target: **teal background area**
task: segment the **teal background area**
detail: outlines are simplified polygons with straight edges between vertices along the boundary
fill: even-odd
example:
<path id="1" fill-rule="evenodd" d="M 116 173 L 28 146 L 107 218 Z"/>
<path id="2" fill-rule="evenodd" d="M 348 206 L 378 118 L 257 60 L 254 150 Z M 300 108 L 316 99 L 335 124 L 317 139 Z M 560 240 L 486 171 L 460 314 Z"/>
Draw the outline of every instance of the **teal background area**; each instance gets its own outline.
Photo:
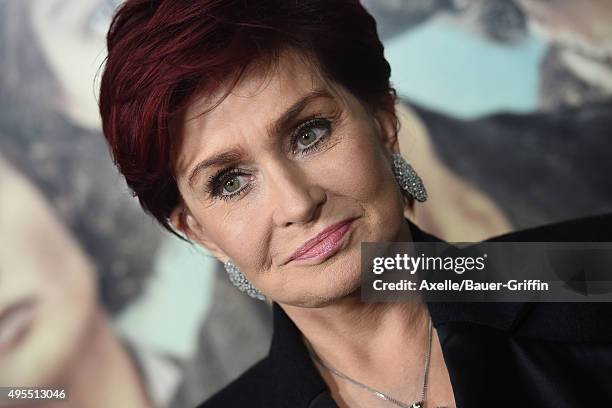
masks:
<path id="1" fill-rule="evenodd" d="M 178 356 L 187 357 L 195 353 L 197 346 L 198 330 L 209 307 L 213 286 L 213 272 L 217 262 L 206 251 L 194 245 L 190 245 L 174 237 L 167 237 L 158 254 L 154 275 L 149 283 L 145 294 L 132 303 L 115 321 L 115 327 L 125 336 L 134 342 L 151 349 L 159 350 Z"/>
<path id="2" fill-rule="evenodd" d="M 391 40 L 385 44 L 385 54 L 392 67 L 392 81 L 399 95 L 419 104 L 460 117 L 468 118 L 499 111 L 527 112 L 536 109 L 539 80 L 539 64 L 546 49 L 546 44 L 532 36 L 514 45 L 496 44 L 440 19 L 433 19 L 428 22 Z"/>

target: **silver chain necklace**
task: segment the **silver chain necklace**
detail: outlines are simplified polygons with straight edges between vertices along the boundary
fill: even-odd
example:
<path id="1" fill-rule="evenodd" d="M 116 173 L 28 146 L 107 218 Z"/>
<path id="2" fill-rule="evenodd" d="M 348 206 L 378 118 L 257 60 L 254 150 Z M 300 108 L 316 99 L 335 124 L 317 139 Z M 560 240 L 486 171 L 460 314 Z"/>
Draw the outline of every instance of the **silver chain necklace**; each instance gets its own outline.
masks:
<path id="1" fill-rule="evenodd" d="M 409 405 L 367 385 L 356 380 L 337 370 L 332 367 L 325 364 L 321 360 L 314 352 L 311 347 L 309 349 L 310 355 L 316 362 L 336 376 L 353 384 L 371 393 L 377 397 L 383 400 L 403 408 L 423 408 L 424 404 L 428 381 L 428 377 L 432 342 L 432 323 L 430 318 L 428 332 L 428 344 L 425 355 L 425 360 L 423 376 L 423 382 L 420 397 L 417 401 Z M 437 407 L 441 408 L 445 407 Z"/>

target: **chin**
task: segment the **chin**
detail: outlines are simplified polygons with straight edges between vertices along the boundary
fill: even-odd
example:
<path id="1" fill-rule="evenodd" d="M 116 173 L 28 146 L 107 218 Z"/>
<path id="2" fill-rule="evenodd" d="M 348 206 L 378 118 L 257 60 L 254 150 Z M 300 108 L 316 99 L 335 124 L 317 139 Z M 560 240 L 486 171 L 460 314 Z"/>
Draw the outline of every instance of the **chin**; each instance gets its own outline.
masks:
<path id="1" fill-rule="evenodd" d="M 360 259 L 353 256 L 347 261 L 346 257 L 340 257 L 333 263 L 325 263 L 317 266 L 317 270 L 307 274 L 308 276 L 301 276 L 300 282 L 295 282 L 295 287 L 290 291 L 285 289 L 281 292 L 285 295 L 275 299 L 274 300 L 280 303 L 298 307 L 313 308 L 318 308 L 327 306 L 337 302 L 349 296 L 360 296 L 361 279 Z"/>

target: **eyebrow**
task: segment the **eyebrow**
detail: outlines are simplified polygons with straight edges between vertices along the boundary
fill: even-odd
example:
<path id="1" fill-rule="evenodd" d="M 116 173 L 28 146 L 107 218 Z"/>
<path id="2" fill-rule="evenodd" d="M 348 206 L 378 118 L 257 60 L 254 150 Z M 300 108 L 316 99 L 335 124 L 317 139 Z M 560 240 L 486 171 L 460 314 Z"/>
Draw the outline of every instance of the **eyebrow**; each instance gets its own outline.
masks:
<path id="1" fill-rule="evenodd" d="M 268 127 L 269 134 L 280 134 L 284 132 L 304 109 L 313 101 L 320 98 L 334 98 L 331 94 L 324 90 L 314 90 L 305 95 L 292 105 L 277 119 Z M 220 153 L 210 158 L 200 161 L 189 173 L 187 178 L 189 186 L 193 187 L 193 183 L 197 176 L 206 169 L 213 166 L 219 166 L 235 162 L 240 158 L 240 152 L 236 150 L 229 150 Z"/>

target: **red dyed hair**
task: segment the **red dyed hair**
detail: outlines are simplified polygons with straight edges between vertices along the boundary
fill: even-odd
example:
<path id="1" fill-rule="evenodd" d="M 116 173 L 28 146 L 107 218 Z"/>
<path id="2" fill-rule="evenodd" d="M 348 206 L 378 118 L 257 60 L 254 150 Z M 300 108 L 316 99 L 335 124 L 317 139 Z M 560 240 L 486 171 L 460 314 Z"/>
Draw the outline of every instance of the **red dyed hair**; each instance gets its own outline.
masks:
<path id="1" fill-rule="evenodd" d="M 101 82 L 100 105 L 104 134 L 109 144 L 114 161 L 143 208 L 157 219 L 165 228 L 172 231 L 168 218 L 179 203 L 180 197 L 173 173 L 171 152 L 177 135 L 169 130 L 171 121 L 185 109 L 194 96 L 215 92 L 223 84 L 235 85 L 246 70 L 252 63 L 271 61 L 283 50 L 292 49 L 312 58 L 325 77 L 344 87 L 369 107 L 386 109 L 395 116 L 395 92 L 389 83 L 390 67 L 384 56 L 383 47 L 377 35 L 375 21 L 357 0 L 128 0 L 118 11 L 111 24 L 107 39 L 108 55 Z"/>

